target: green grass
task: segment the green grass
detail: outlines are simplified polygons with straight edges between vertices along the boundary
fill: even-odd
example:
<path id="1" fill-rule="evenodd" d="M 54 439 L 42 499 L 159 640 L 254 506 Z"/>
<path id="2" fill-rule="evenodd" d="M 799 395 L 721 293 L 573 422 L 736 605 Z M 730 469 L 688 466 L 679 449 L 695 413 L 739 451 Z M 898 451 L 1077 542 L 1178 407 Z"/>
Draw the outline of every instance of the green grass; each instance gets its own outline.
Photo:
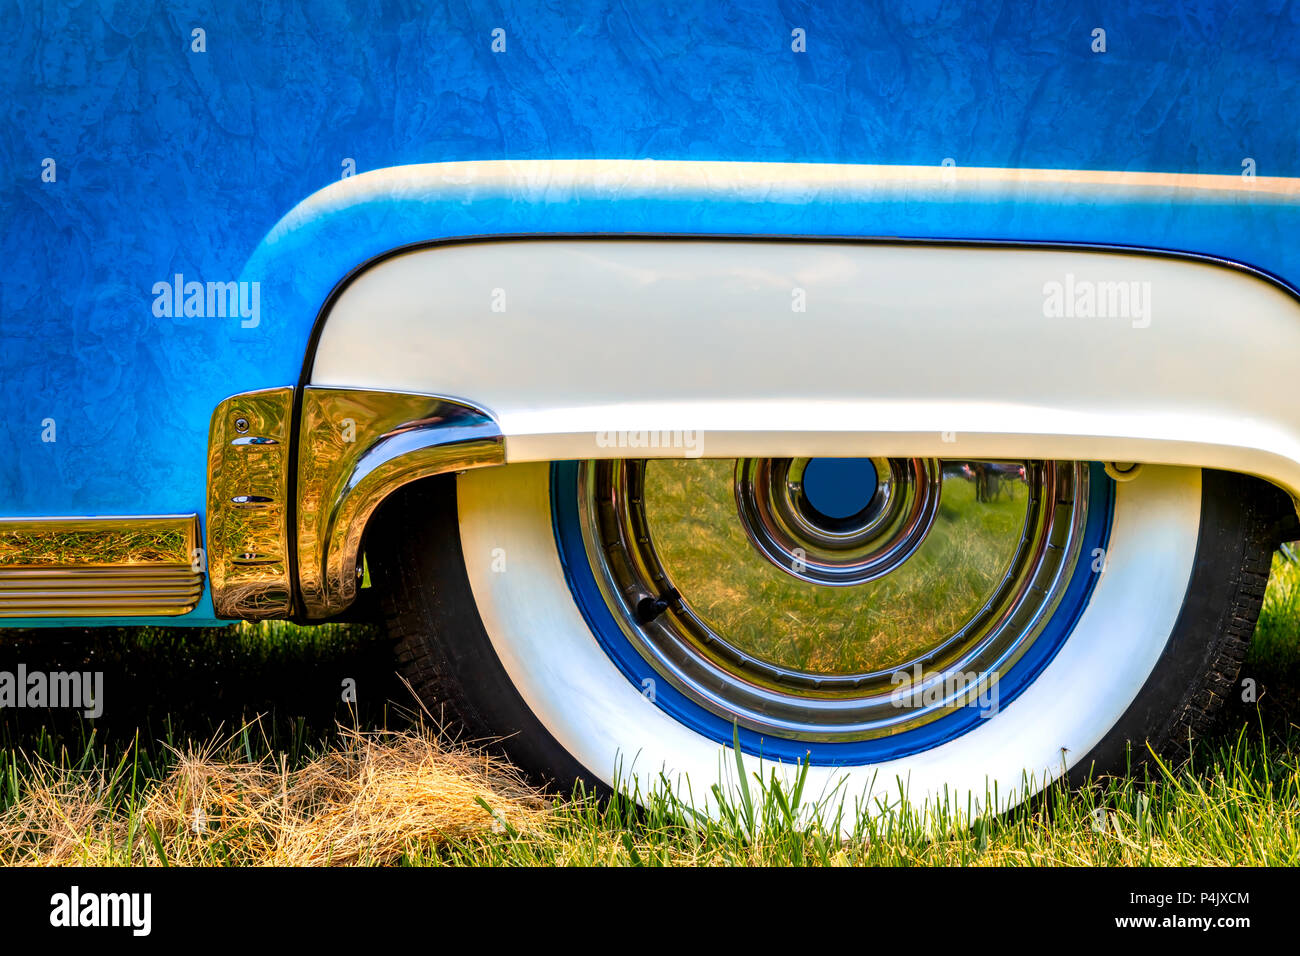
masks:
<path id="1" fill-rule="evenodd" d="M 885 818 L 818 818 L 800 787 L 780 787 L 753 761 L 733 770 L 748 781 L 748 796 L 726 804 L 719 820 L 696 817 L 687 794 L 658 793 L 641 808 L 624 798 L 602 803 L 575 795 L 542 808 L 506 769 L 454 751 L 448 757 L 409 733 L 375 739 L 375 759 L 341 728 L 404 727 L 406 698 L 380 636 L 366 628 L 253 625 L 210 631 L 25 632 L 0 646 L 0 670 L 18 660 L 47 669 L 101 667 L 106 671 L 106 712 L 95 727 L 51 712 L 6 712 L 0 744 L 0 862 L 196 863 L 242 865 L 280 859 L 289 836 L 339 834 L 340 813 L 352 828 L 348 854 L 325 847 L 323 859 L 364 864 L 450 865 L 1298 865 L 1300 849 L 1300 566 L 1278 557 L 1256 639 L 1242 675 L 1254 681 L 1256 701 L 1230 700 L 1221 734 L 1199 742 L 1188 765 L 1153 765 L 1070 792 L 1059 786 L 999 818 L 958 806 L 904 808 Z M 447 804 L 422 816 L 401 800 L 431 779 L 452 781 L 425 802 Z M 339 684 L 348 675 L 358 681 L 356 707 L 341 702 Z M 291 826 L 266 808 L 293 802 Z M 184 824 L 197 813 L 202 826 Z"/>

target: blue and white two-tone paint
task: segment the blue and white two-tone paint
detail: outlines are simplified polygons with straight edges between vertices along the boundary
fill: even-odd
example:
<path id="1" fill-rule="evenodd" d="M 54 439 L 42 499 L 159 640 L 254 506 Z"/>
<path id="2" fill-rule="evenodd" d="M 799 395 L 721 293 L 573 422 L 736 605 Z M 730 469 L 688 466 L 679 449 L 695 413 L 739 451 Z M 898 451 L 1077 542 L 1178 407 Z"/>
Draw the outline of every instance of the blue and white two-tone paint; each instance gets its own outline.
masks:
<path id="1" fill-rule="evenodd" d="M 1213 712 L 1249 635 L 1262 554 L 1294 532 L 1300 492 L 1300 171 L 1298 15 L 1284 4 L 1238 13 L 1229 5 L 1040 8 L 746 3 L 639 10 L 594 3 L 368 11 L 333 2 L 242 11 L 185 3 L 138 10 L 107 3 L 6 14 L 0 303 L 0 624 L 218 623 L 243 618 L 329 619 L 385 600 L 417 674 L 437 660 L 449 687 L 473 687 L 484 733 L 514 735 L 515 759 L 550 780 L 712 776 L 732 745 L 863 792 L 870 779 L 906 778 L 916 793 L 1019 794 L 1069 770 L 1112 763 L 1125 740 L 1173 746 Z M 814 478 L 846 458 L 865 463 L 828 499 Z M 1014 502 L 1015 529 L 1001 541 L 981 537 Z M 755 608 L 798 623 L 796 632 L 762 625 Z M 698 526 L 699 549 L 679 553 L 681 529 Z M 927 623 L 891 645 L 908 614 Z"/>

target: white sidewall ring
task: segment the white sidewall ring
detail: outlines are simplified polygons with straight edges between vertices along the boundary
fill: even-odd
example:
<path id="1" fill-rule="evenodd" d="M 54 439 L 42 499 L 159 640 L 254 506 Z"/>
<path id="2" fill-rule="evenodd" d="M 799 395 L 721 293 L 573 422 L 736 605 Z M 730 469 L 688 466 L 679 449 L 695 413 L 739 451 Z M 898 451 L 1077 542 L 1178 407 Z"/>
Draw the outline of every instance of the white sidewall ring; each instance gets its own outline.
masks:
<path id="1" fill-rule="evenodd" d="M 871 765 L 851 767 L 811 766 L 806 787 L 808 795 L 836 792 L 854 805 L 876 808 L 905 791 L 914 805 L 945 796 L 954 808 L 984 807 L 987 794 L 997 793 L 1004 808 L 1023 799 L 1026 779 L 1038 790 L 1078 761 L 1112 728 L 1139 693 L 1171 635 L 1189 583 L 1196 552 L 1201 504 L 1201 478 L 1199 469 L 1150 466 L 1132 480 L 1117 485 L 1113 523 L 1106 555 L 1080 558 L 1104 566 L 1090 600 L 1071 635 L 1040 676 L 1013 701 L 968 733 L 924 752 Z M 516 689 L 550 734 L 596 778 L 647 793 L 660 787 L 661 774 L 681 786 L 688 780 L 698 808 L 705 809 L 712 784 L 735 785 L 733 751 L 685 726 L 657 706 L 614 665 L 589 628 L 568 587 L 552 527 L 549 464 L 534 463 L 470 471 L 457 478 L 461 541 L 471 587 L 488 637 Z M 765 764 L 764 770 L 792 777 L 798 768 Z"/>

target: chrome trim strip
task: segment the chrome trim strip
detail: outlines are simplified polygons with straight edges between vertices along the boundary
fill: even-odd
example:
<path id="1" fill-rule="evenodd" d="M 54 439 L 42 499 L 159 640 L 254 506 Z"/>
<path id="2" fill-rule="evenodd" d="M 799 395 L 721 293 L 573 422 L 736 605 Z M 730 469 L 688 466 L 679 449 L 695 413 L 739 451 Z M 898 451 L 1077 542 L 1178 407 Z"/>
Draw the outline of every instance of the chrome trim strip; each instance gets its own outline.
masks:
<path id="1" fill-rule="evenodd" d="M 298 436 L 297 535 L 299 585 L 307 617 L 320 619 L 339 613 L 355 600 L 361 575 L 361 543 L 366 524 L 380 502 L 399 487 L 422 477 L 505 463 L 503 433 L 488 412 L 458 401 L 436 396 L 371 390 L 309 387 L 304 390 Z"/>
<path id="2" fill-rule="evenodd" d="M 202 596 L 203 582 L 198 514 L 181 515 L 98 517 L 0 518 L 0 618 L 178 616 L 194 610 Z"/>
<path id="3" fill-rule="evenodd" d="M 207 503 L 208 563 L 216 616 L 254 620 L 289 617 L 293 608 L 289 530 L 289 477 L 292 465 L 290 443 L 294 388 L 280 387 L 235 395 L 219 403 L 212 416 L 209 434 Z"/>

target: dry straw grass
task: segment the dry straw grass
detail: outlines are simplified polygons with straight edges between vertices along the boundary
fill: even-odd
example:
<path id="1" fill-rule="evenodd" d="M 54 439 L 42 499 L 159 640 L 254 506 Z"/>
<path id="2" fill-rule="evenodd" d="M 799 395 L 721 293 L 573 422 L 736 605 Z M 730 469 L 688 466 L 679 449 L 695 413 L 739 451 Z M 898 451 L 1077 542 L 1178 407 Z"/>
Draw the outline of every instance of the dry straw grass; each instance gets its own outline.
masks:
<path id="1" fill-rule="evenodd" d="M 508 827 L 525 833 L 534 831 L 547 816 L 547 803 L 508 765 L 475 749 L 450 745 L 431 732 L 366 732 L 344 729 L 339 745 L 299 768 L 289 769 L 272 759 L 250 760 L 229 742 L 175 753 L 175 762 L 163 781 L 143 785 L 143 803 L 122 795 L 131 782 L 102 768 L 84 771 L 34 762 L 21 786 L 21 796 L 0 817 L 0 865 L 343 865 L 396 863 L 409 851 Z"/>

